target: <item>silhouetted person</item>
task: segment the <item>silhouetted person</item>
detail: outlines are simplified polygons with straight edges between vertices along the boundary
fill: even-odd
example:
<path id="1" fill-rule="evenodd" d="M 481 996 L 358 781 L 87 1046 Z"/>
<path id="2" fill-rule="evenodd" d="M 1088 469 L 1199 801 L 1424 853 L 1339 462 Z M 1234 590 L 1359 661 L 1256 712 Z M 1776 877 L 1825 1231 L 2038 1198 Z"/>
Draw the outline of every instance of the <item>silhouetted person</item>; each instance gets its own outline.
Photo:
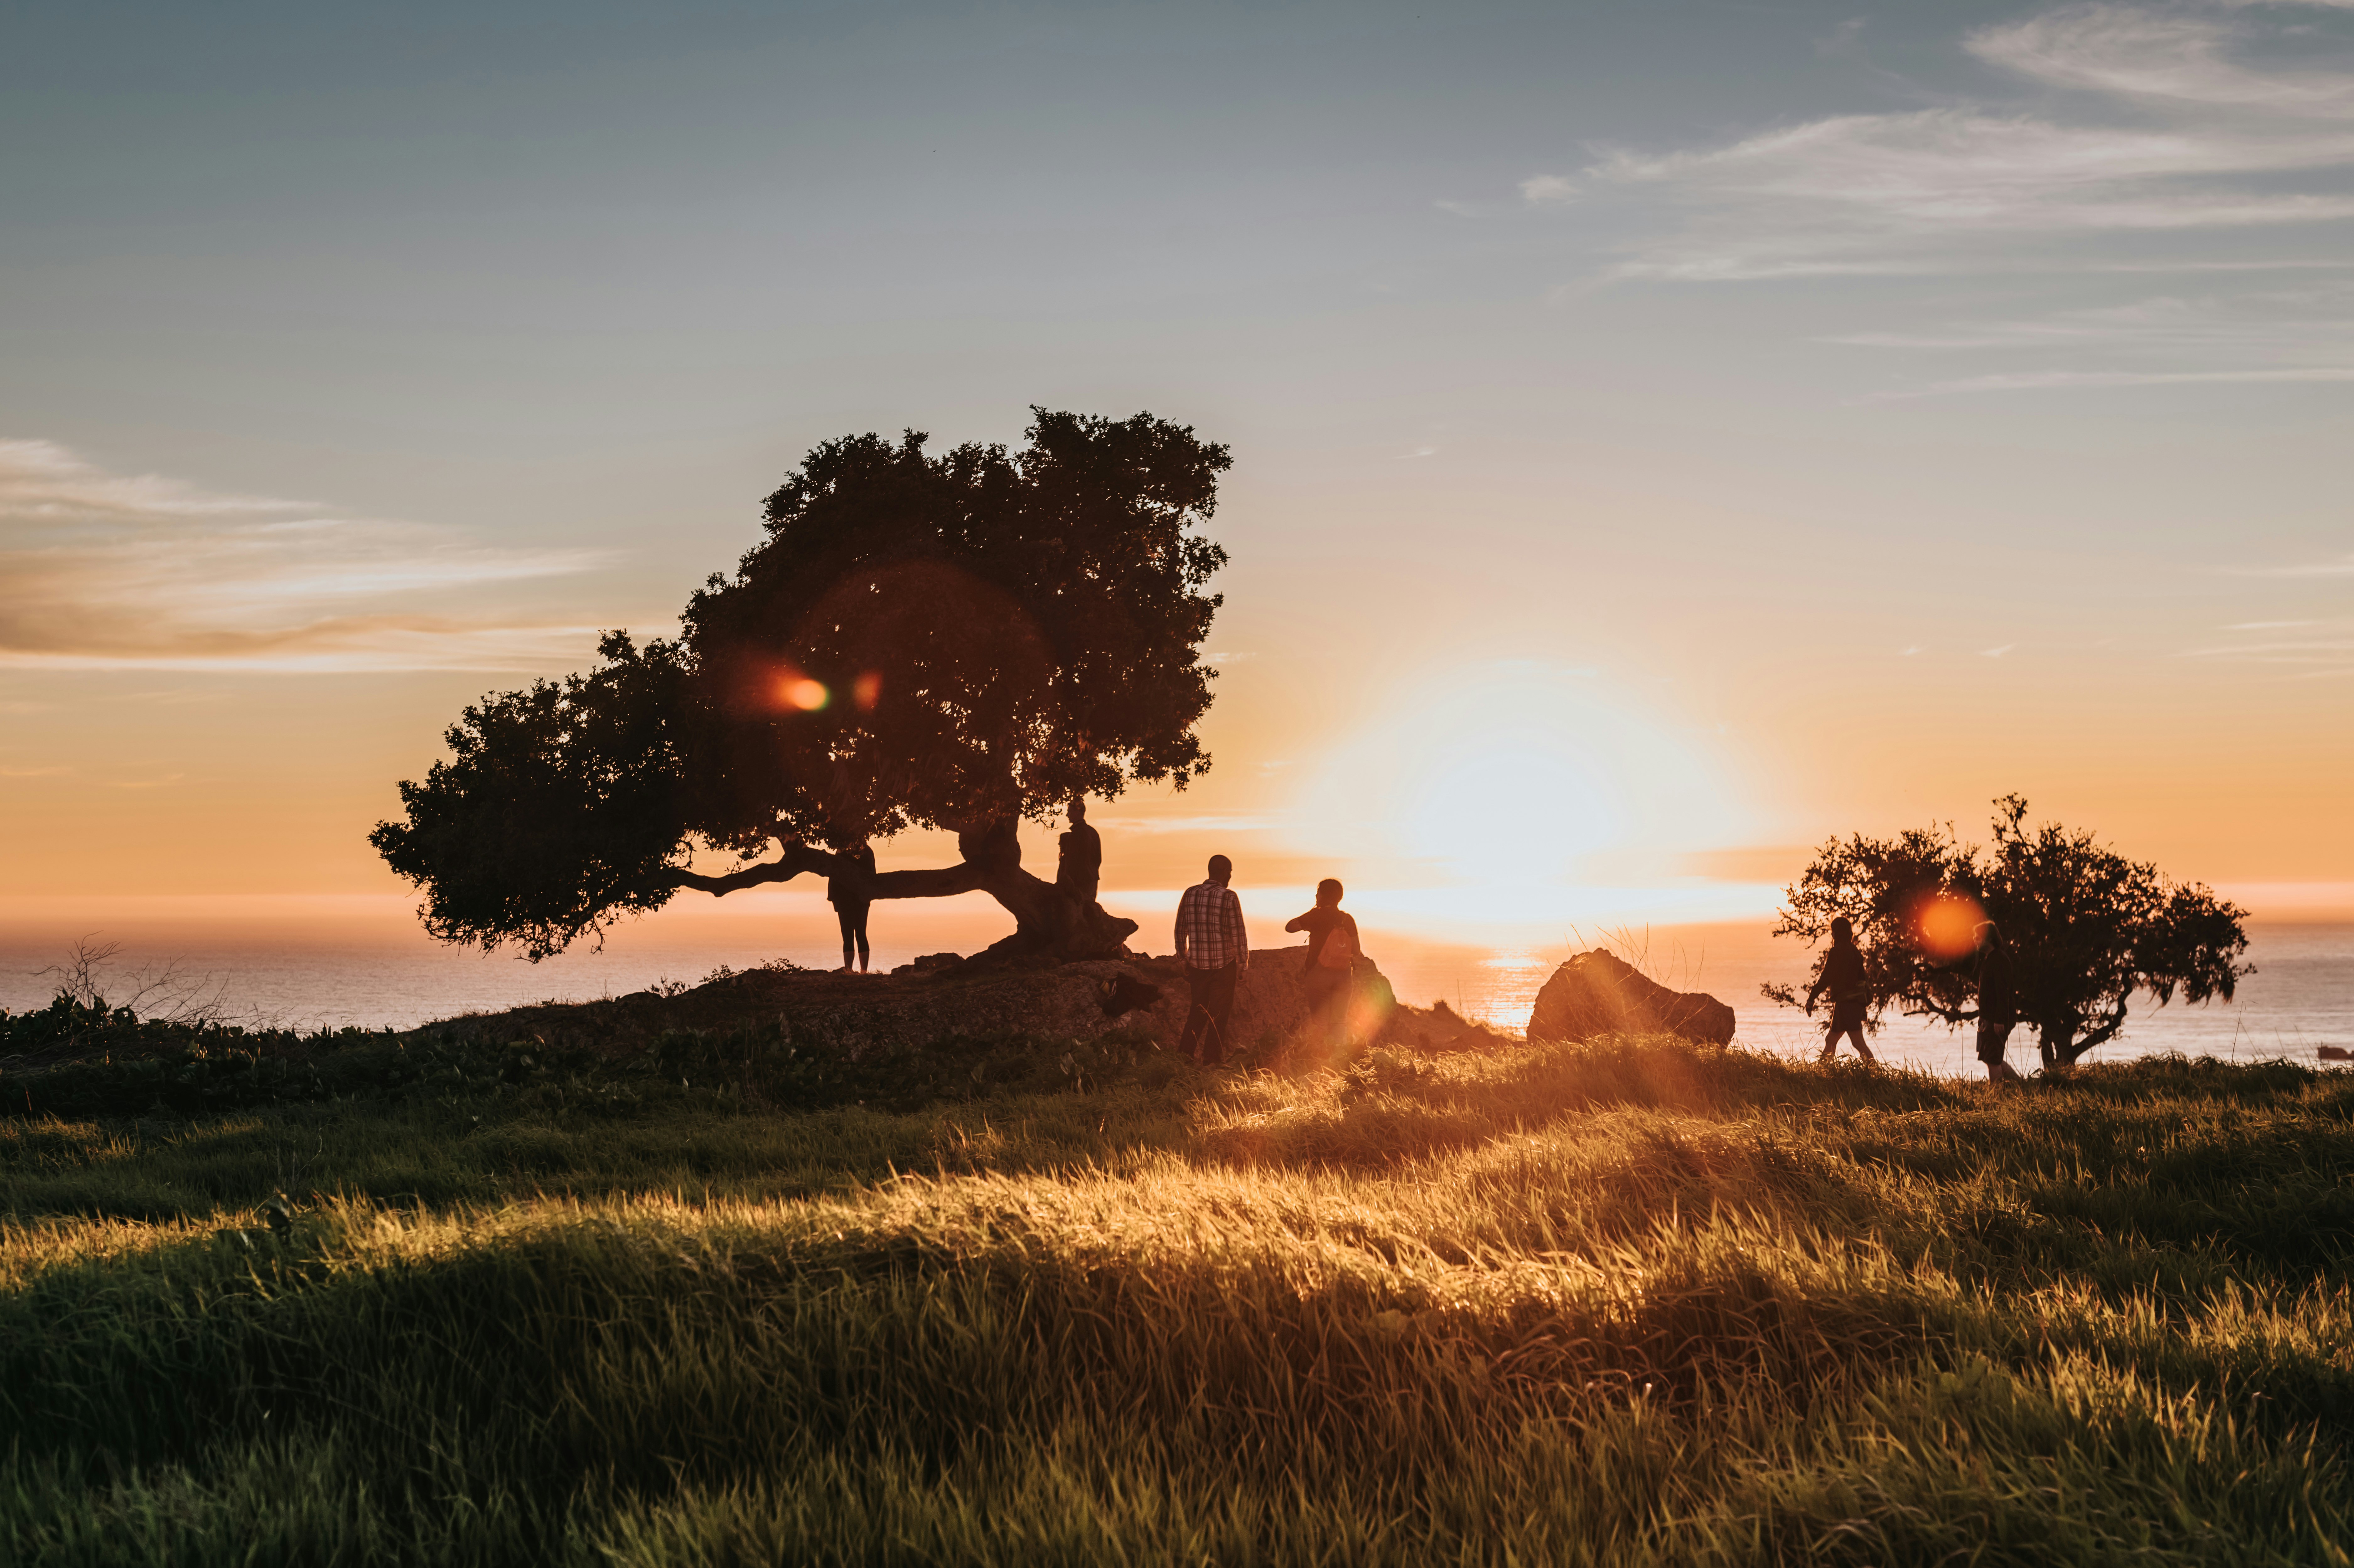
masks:
<path id="1" fill-rule="evenodd" d="M 1315 907 L 1286 923 L 1286 932 L 1309 932 L 1304 974 L 1310 1006 L 1310 1028 L 1322 1032 L 1330 1046 L 1338 1049 L 1346 1045 L 1347 1011 L 1351 969 L 1362 948 L 1354 917 L 1339 907 L 1344 890 L 1339 880 L 1327 878 L 1318 884 Z"/>
<path id="2" fill-rule="evenodd" d="M 876 864 L 872 845 L 862 840 L 854 849 L 837 853 L 835 869 L 828 880 L 827 899 L 835 908 L 843 942 L 843 972 L 867 971 L 871 960 L 866 928 Z"/>
<path id="3" fill-rule="evenodd" d="M 1092 905 L 1096 899 L 1102 857 L 1101 841 L 1096 830 L 1087 822 L 1084 799 L 1072 800 L 1068 809 L 1069 830 L 1060 835 L 1056 886 L 1083 908 Z"/>
<path id="4" fill-rule="evenodd" d="M 1206 880 L 1184 890 L 1174 922 L 1177 954 L 1185 964 L 1191 996 L 1189 1012 L 1176 1049 L 1207 1066 L 1223 1062 L 1231 1022 L 1237 975 L 1248 966 L 1247 940 L 1238 897 L 1231 889 L 1232 862 L 1223 854 L 1209 858 Z"/>
<path id="5" fill-rule="evenodd" d="M 1995 923 L 1988 919 L 1976 925 L 1973 948 L 1955 959 L 1928 966 L 1935 969 L 1961 969 L 1972 979 L 1978 990 L 1978 1010 L 1976 1054 L 1987 1067 L 1990 1082 L 2020 1082 L 2021 1077 L 2005 1060 L 2008 1038 L 2018 1022 L 2018 1002 L 2011 959 L 2008 945 Z"/>
<path id="6" fill-rule="evenodd" d="M 1845 916 L 1835 918 L 1831 926 L 1832 942 L 1806 1001 L 1806 1012 L 1812 1015 L 1818 997 L 1828 991 L 1831 1003 L 1831 1016 L 1827 1025 L 1820 1060 L 1827 1062 L 1835 1058 L 1841 1036 L 1850 1038 L 1861 1056 L 1869 1063 L 1875 1059 L 1865 1039 L 1864 1021 L 1869 1001 L 1863 957 L 1854 938 L 1851 923 Z"/>

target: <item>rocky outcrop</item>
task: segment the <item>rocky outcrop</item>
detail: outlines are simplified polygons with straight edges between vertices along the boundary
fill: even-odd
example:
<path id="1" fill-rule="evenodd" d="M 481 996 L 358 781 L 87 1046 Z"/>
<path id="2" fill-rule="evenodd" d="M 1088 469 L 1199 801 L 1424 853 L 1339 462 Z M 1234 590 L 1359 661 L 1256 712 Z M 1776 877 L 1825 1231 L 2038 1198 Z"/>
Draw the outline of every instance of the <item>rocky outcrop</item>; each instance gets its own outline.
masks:
<path id="1" fill-rule="evenodd" d="M 1250 1051 L 1262 1056 L 1280 1053 L 1309 1018 L 1305 946 L 1252 950 L 1250 967 L 1238 977 L 1229 1052 Z M 1118 1022 L 1131 1028 L 1149 1019 L 1154 1035 L 1164 1046 L 1176 1042 L 1190 1005 L 1190 991 L 1182 963 L 1173 957 L 1132 960 L 1124 965 L 1066 965 L 1079 969 L 1127 968 L 1160 989 L 1161 998 L 1148 1012 L 1130 1015 Z M 1396 1012 L 1396 1000 L 1388 980 L 1369 961 L 1360 960 L 1352 977 L 1352 1031 L 1360 1041 L 1382 1033 Z"/>
<path id="2" fill-rule="evenodd" d="M 1114 1031 L 1143 1032 L 1166 1047 L 1178 1039 L 1191 998 L 1183 967 L 1175 958 L 1107 959 L 1050 965 L 973 961 L 945 954 L 928 956 L 884 977 L 776 968 L 727 974 L 674 996 L 644 991 L 609 1001 L 524 1009 L 467 1024 L 625 1046 L 675 1029 L 723 1030 L 770 1020 L 854 1053 L 885 1043 L 927 1044 L 1023 1033 L 1050 1040 L 1091 1040 Z M 1304 947 L 1254 951 L 1251 967 L 1239 977 L 1229 1053 L 1247 1051 L 1260 1061 L 1284 1054 L 1308 1017 Z M 1399 1014 L 1389 982 L 1370 964 L 1361 963 L 1353 978 L 1352 1023 L 1360 1042 L 1379 1033 Z"/>
<path id="3" fill-rule="evenodd" d="M 1675 991 L 1654 981 L 1615 956 L 1598 948 L 1575 956 L 1560 967 L 1540 992 L 1526 1032 L 1530 1039 L 1577 1040 L 1608 1033 L 1670 1033 L 1720 1045 L 1729 1044 L 1735 1028 L 1733 1008 L 1706 993 Z"/>

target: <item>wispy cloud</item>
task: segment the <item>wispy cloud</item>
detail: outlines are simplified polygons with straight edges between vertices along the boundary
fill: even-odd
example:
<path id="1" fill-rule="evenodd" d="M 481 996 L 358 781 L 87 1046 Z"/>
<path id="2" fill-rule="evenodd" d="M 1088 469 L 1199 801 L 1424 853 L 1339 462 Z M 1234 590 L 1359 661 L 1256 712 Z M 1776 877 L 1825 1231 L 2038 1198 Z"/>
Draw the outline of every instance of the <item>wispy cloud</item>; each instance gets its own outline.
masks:
<path id="1" fill-rule="evenodd" d="M 2354 577 L 2354 553 L 2330 559 L 2264 567 L 2232 567 L 2240 575 L 2284 577 Z M 2284 625 L 2306 623 L 2275 622 L 2256 624 Z"/>
<path id="2" fill-rule="evenodd" d="M 471 619 L 447 612 L 446 599 L 457 590 L 575 572 L 597 563 L 596 552 L 493 549 L 432 525 L 343 517 L 313 503 L 267 496 L 214 493 L 167 477 L 113 475 L 50 440 L 0 440 L 0 664 L 21 666 L 358 671 L 419 669 L 526 670 L 578 655 L 592 630 L 523 622 L 520 618 Z"/>
<path id="3" fill-rule="evenodd" d="M 1268 831 L 1286 825 L 1278 819 L 1264 816 L 1211 814 L 1171 817 L 1136 817 L 1099 815 L 1095 819 L 1099 824 L 1129 833 L 1160 834 L 1220 832 L 1232 832 Z"/>
<path id="4" fill-rule="evenodd" d="M 2325 6 L 2078 4 L 1967 35 L 1960 48 L 2025 90 L 2013 103 L 1983 98 L 1905 111 L 1831 115 L 1767 129 L 1720 145 L 1658 152 L 1603 148 L 1580 169 L 1523 179 L 1522 198 L 1538 204 L 1612 197 L 1648 204 L 1611 275 L 1698 282 L 1868 274 L 1898 275 L 2031 268 L 2183 270 L 2336 266 L 2306 239 L 2296 259 L 2166 252 L 2176 238 L 2296 233 L 2354 218 L 2354 67 L 2333 19 L 2317 39 L 2309 25 Z M 2035 334 L 2016 325 L 1981 336 L 1958 331 L 1891 333 L 1850 340 L 1883 347 L 2003 346 Z M 2223 322 L 2216 336 L 2243 343 L 2248 324 Z M 1839 35 L 1840 54 L 1857 41 L 1852 28 Z M 2071 323 L 2049 323 L 2044 331 L 2064 339 Z"/>
<path id="5" fill-rule="evenodd" d="M 2354 620 L 2314 620 L 2292 625 L 2257 623 L 2246 628 L 2225 628 L 2229 630 L 2265 631 L 2268 635 L 2224 641 L 2183 651 L 2183 657 L 2205 661 L 2269 666 L 2292 675 L 2317 677 L 2354 674 Z M 2296 630 L 2298 635 L 2282 636 L 2283 630 Z"/>
<path id="6" fill-rule="evenodd" d="M 1935 396 L 2020 391 L 2248 383 L 2354 382 L 2354 367 L 2315 367 L 2261 370 L 2190 372 L 2154 372 L 2054 370 L 1988 375 L 1944 382 L 1917 389 L 1876 395 L 1875 401 Z"/>

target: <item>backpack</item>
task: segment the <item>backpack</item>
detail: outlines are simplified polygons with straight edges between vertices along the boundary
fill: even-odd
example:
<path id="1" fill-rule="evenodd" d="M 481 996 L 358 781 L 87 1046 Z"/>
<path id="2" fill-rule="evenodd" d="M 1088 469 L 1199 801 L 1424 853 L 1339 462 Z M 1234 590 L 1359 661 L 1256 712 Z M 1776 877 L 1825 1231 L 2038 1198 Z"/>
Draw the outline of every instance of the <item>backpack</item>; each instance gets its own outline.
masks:
<path id="1" fill-rule="evenodd" d="M 1350 925 L 1336 923 L 1329 934 L 1320 952 L 1317 962 L 1320 969 L 1349 969 L 1358 954 L 1353 931 Z"/>

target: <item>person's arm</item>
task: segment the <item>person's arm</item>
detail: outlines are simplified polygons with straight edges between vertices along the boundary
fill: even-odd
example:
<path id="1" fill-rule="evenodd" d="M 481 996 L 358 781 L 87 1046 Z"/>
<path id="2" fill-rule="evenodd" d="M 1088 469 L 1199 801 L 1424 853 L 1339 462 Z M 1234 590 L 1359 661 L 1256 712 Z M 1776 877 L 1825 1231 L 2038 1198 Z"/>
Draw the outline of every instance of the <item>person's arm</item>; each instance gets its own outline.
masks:
<path id="1" fill-rule="evenodd" d="M 1238 896 L 1229 888 L 1226 892 L 1226 913 L 1231 922 L 1232 937 L 1237 954 L 1238 972 L 1249 969 L 1249 948 Z"/>
<path id="2" fill-rule="evenodd" d="M 1174 940 L 1176 955 L 1182 961 L 1188 957 L 1186 903 L 1190 889 L 1188 895 L 1181 895 L 1174 924 Z"/>
<path id="3" fill-rule="evenodd" d="M 1315 912 L 1311 911 L 1293 918 L 1286 923 L 1284 929 L 1287 933 L 1295 933 L 1311 929 L 1309 924 L 1310 916 Z"/>

